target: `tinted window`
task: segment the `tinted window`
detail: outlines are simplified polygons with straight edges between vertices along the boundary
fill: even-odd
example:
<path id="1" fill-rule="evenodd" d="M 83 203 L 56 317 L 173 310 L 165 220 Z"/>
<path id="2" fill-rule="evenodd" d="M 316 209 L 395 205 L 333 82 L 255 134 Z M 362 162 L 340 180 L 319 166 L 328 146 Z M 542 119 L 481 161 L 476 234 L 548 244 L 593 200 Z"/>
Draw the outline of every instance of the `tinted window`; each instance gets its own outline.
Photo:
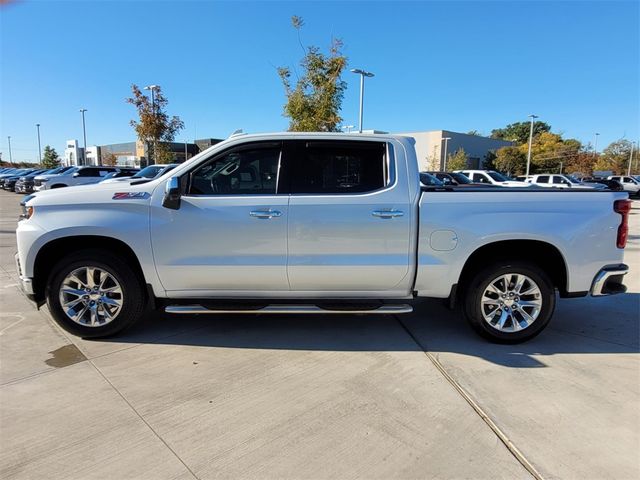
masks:
<path id="1" fill-rule="evenodd" d="M 377 190 L 386 186 L 387 174 L 385 149 L 385 144 L 376 142 L 308 141 L 310 142 L 290 142 L 292 147 L 289 160 L 291 176 L 291 193 L 306 194 L 347 194 L 369 192 Z"/>
<path id="2" fill-rule="evenodd" d="M 501 182 L 508 181 L 509 179 L 503 175 L 497 172 L 493 171 L 490 171 L 486 173 L 496 181 Z"/>
<path id="3" fill-rule="evenodd" d="M 490 184 L 491 182 L 484 174 L 480 173 L 474 173 L 473 176 L 473 180 L 476 182 L 481 183 Z"/>
<path id="4" fill-rule="evenodd" d="M 99 176 L 98 169 L 96 168 L 86 168 L 78 171 L 78 177 L 95 177 Z"/>
<path id="5" fill-rule="evenodd" d="M 537 182 L 538 183 L 549 183 L 549 176 L 539 176 Z"/>
<path id="6" fill-rule="evenodd" d="M 553 179 L 553 183 L 556 184 L 560 184 L 565 183 L 567 182 L 563 182 L 563 178 L 562 177 L 554 176 Z"/>
<path id="7" fill-rule="evenodd" d="M 242 147 L 238 149 L 232 150 L 214 158 L 192 173 L 191 178 L 189 193 L 201 195 L 231 195 L 254 194 L 276 194 L 280 150 L 279 146 L 257 147 Z"/>

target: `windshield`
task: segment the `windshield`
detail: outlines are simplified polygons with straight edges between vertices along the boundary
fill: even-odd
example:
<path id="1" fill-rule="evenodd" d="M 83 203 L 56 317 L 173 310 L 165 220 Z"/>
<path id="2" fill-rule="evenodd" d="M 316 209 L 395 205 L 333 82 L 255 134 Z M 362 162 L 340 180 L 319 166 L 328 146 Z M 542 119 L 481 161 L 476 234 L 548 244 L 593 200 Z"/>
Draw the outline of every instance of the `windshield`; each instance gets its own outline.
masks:
<path id="1" fill-rule="evenodd" d="M 135 174 L 131 178 L 154 178 L 159 172 L 165 168 L 164 166 L 160 165 L 152 165 L 146 167 Z"/>
<path id="2" fill-rule="evenodd" d="M 451 172 L 453 173 L 447 173 L 459 184 L 469 184 L 473 183 L 468 177 L 463 174 L 455 172 Z"/>
<path id="3" fill-rule="evenodd" d="M 492 179 L 497 181 L 500 182 L 504 182 L 509 181 L 509 179 L 503 175 L 497 172 L 493 171 L 487 171 L 487 173 Z"/>
<path id="4" fill-rule="evenodd" d="M 571 175 L 565 175 L 565 179 L 566 177 L 570 182 L 575 183 L 581 183 L 581 181 L 575 177 Z"/>
<path id="5" fill-rule="evenodd" d="M 444 183 L 442 182 L 434 176 L 428 173 L 422 172 L 420 174 L 420 180 L 424 185 L 435 186 L 444 186 Z"/>

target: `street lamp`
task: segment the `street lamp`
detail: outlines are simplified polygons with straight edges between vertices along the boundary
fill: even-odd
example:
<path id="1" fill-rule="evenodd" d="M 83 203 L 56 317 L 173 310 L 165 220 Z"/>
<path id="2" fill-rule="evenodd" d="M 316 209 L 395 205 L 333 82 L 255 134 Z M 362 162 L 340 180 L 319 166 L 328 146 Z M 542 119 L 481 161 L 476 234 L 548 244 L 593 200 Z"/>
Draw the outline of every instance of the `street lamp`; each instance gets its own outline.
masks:
<path id="1" fill-rule="evenodd" d="M 359 133 L 362 133 L 363 127 L 363 107 L 364 85 L 364 77 L 374 77 L 374 74 L 361 69 L 351 69 L 350 72 L 361 75 L 360 82 L 360 94 L 359 117 Z"/>
<path id="2" fill-rule="evenodd" d="M 155 93 L 154 93 L 156 89 L 159 89 L 159 86 L 154 84 L 154 85 L 145 86 L 144 89 L 146 90 L 150 90 L 151 92 L 152 106 L 152 114 L 154 118 L 154 123 L 156 119 L 155 98 Z M 155 163 L 156 157 L 155 159 L 156 153 L 156 146 L 157 148 L 155 133 L 154 133 L 153 144 L 153 163 Z M 154 126 L 154 132 L 155 132 L 155 124 Z"/>
<path id="3" fill-rule="evenodd" d="M 39 157 L 39 163 L 42 163 L 41 147 L 40 132 L 40 123 L 36 124 L 37 130 L 38 143 Z"/>
<path id="4" fill-rule="evenodd" d="M 529 176 L 530 168 L 531 156 L 532 144 L 533 132 L 534 124 L 534 120 L 539 117 L 536 115 L 532 114 L 528 116 L 531 118 L 530 129 L 530 133 L 528 146 L 527 163 L 526 170 L 526 174 L 527 178 Z"/>
<path id="5" fill-rule="evenodd" d="M 351 130 L 355 127 L 352 125 L 344 125 L 340 127 L 342 130 L 346 130 L 348 134 L 349 133 L 351 132 Z"/>
<path id="6" fill-rule="evenodd" d="M 445 142 L 444 143 L 444 148 L 443 152 L 444 154 L 442 171 L 446 172 L 447 162 L 447 153 L 448 141 L 451 140 L 451 137 L 444 137 L 440 140 Z"/>
<path id="7" fill-rule="evenodd" d="M 629 159 L 628 166 L 627 176 L 631 176 L 631 171 L 632 161 L 634 150 L 634 142 L 631 142 L 631 147 Z"/>
<path id="8" fill-rule="evenodd" d="M 8 136 L 8 143 L 9 155 L 10 163 L 13 164 L 12 159 L 11 141 L 11 136 Z"/>
<path id="9" fill-rule="evenodd" d="M 595 138 L 594 143 L 594 157 L 598 156 L 597 155 L 597 151 L 598 137 L 600 134 L 596 132 L 594 135 Z"/>
<path id="10" fill-rule="evenodd" d="M 85 112 L 88 110 L 83 108 L 79 110 L 82 116 L 83 136 L 84 143 L 84 147 L 83 164 L 86 165 L 87 163 L 87 145 L 86 138 L 85 117 Z"/>

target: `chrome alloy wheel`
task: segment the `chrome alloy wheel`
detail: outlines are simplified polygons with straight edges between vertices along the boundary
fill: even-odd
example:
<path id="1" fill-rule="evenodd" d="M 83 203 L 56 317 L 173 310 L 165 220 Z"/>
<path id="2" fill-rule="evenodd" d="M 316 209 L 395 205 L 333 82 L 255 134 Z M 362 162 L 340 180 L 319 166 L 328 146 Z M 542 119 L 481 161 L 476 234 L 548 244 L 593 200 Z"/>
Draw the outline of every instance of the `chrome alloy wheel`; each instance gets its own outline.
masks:
<path id="1" fill-rule="evenodd" d="M 112 274 L 100 268 L 88 266 L 75 269 L 64 278 L 59 291 L 60 304 L 67 317 L 73 321 L 83 326 L 98 327 L 108 324 L 116 318 L 121 311 L 124 298 L 121 286 Z"/>
<path id="2" fill-rule="evenodd" d="M 514 273 L 501 275 L 490 282 L 483 293 L 481 300 L 481 310 L 484 320 L 493 328 L 499 331 L 507 333 L 517 332 L 527 328 L 535 321 L 541 312 L 542 304 L 542 295 L 539 287 L 531 278 L 525 275 Z"/>

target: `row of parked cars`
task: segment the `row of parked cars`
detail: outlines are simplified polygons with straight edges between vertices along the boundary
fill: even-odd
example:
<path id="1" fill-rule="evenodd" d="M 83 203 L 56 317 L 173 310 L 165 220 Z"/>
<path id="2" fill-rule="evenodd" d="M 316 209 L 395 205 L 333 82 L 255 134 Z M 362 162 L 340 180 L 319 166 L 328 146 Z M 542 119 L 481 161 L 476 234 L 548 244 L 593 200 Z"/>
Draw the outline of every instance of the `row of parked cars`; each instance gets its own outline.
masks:
<path id="1" fill-rule="evenodd" d="M 0 169 L 0 188 L 22 194 L 28 194 L 44 190 L 80 185 L 103 183 L 109 183 L 132 180 L 147 180 L 155 178 L 173 169 L 178 164 L 170 164 L 166 165 L 151 165 L 141 170 L 136 168 L 101 166 L 88 166 L 76 167 L 70 166 L 51 169 L 25 168 L 21 169 L 15 168 L 8 168 Z"/>
<path id="2" fill-rule="evenodd" d="M 433 186 L 457 186 L 461 187 L 470 186 L 521 187 L 529 187 L 533 186 L 555 188 L 576 188 L 619 191 L 628 191 L 630 195 L 640 195 L 640 176 L 610 176 L 606 178 L 587 177 L 580 179 L 574 176 L 565 174 L 541 174 L 517 177 L 512 179 L 498 172 L 490 170 L 460 170 L 452 172 L 421 172 L 421 182 L 426 185 Z"/>

